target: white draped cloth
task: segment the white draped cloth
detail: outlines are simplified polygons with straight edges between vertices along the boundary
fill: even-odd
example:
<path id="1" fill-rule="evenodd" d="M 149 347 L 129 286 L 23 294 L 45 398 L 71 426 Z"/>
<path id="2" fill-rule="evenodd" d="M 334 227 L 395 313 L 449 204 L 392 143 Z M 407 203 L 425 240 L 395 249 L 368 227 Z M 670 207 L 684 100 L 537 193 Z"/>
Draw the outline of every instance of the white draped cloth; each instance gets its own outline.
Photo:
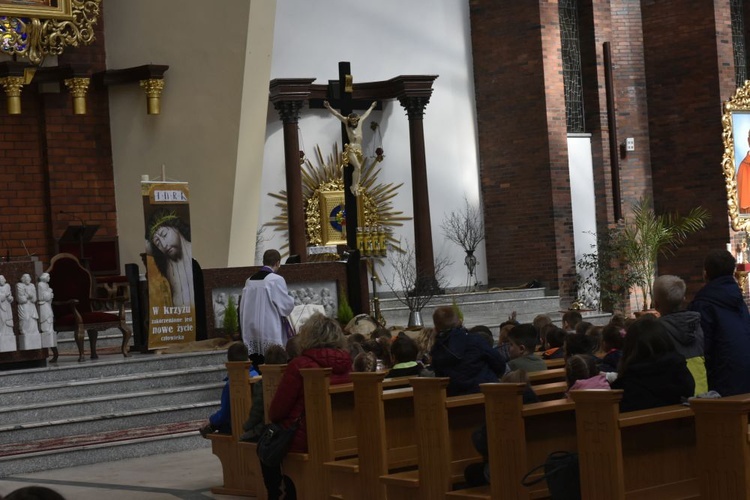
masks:
<path id="1" fill-rule="evenodd" d="M 290 296 L 284 278 L 274 273 L 269 273 L 263 280 L 248 279 L 242 292 L 239 311 L 243 340 L 248 347 L 249 353 L 265 354 L 266 349 L 271 345 L 275 344 L 285 346 L 287 340 L 286 333 L 282 326 L 281 318 L 289 316 L 294 308 L 294 299 Z M 264 266 L 263 270 L 271 270 Z"/>

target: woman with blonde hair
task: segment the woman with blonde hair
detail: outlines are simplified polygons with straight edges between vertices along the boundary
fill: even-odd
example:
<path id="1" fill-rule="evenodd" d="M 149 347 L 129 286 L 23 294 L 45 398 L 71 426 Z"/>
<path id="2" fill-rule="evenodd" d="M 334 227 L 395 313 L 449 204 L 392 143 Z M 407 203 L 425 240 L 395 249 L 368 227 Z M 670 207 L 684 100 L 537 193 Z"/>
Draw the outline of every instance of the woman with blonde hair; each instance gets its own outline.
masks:
<path id="1" fill-rule="evenodd" d="M 315 313 L 303 324 L 298 335 L 301 354 L 290 361 L 279 383 L 277 390 L 269 408 L 269 419 L 287 429 L 299 422 L 290 451 L 299 452 L 307 452 L 307 438 L 305 418 L 304 386 L 300 369 L 323 367 L 332 369 L 331 384 L 349 383 L 352 360 L 346 346 L 346 341 L 338 322 L 320 313 Z M 278 499 L 281 495 L 282 476 L 280 467 L 269 467 L 261 464 L 265 484 L 270 500 Z M 290 493 L 288 483 L 284 499 L 296 498 Z"/>

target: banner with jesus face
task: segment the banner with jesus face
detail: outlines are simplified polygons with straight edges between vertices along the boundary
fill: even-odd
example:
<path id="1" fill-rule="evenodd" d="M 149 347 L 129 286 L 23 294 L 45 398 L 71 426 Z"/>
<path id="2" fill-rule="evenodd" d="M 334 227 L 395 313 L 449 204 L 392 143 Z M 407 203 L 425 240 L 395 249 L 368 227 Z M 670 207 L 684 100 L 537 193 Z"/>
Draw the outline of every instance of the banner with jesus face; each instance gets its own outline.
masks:
<path id="1" fill-rule="evenodd" d="M 148 348 L 152 349 L 195 341 L 195 307 L 189 208 L 189 192 L 187 183 L 142 182 L 142 191 L 145 220 L 146 265 L 149 294 L 149 303 Z"/>

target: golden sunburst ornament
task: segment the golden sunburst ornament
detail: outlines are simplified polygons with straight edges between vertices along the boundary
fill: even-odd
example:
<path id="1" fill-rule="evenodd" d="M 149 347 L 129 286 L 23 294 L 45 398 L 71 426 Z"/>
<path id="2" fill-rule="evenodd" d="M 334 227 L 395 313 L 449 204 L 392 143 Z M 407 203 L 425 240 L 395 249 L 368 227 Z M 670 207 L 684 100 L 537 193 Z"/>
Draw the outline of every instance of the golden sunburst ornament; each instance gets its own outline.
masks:
<path id="1" fill-rule="evenodd" d="M 340 193 L 342 200 L 344 190 L 343 169 L 346 163 L 342 152 L 335 143 L 331 154 L 324 158 L 319 146 L 315 147 L 316 166 L 306 156 L 301 161 L 304 206 L 306 218 L 306 234 L 308 246 L 319 246 L 329 243 L 323 239 L 325 224 L 331 224 L 337 229 L 341 227 L 343 207 L 336 207 L 335 213 L 321 213 L 322 200 L 330 193 Z M 394 248 L 398 248 L 398 241 L 393 236 L 393 227 L 402 226 L 402 222 L 412 218 L 403 216 L 403 212 L 393 210 L 392 199 L 398 194 L 398 190 L 402 185 L 376 183 L 381 169 L 377 166 L 383 160 L 383 154 L 374 157 L 365 159 L 362 169 L 358 202 L 359 223 L 361 227 L 383 228 L 386 233 L 386 239 Z M 263 226 L 271 226 L 277 231 L 287 232 L 288 228 L 288 207 L 286 190 L 268 194 L 279 201 L 275 204 L 282 212 Z"/>

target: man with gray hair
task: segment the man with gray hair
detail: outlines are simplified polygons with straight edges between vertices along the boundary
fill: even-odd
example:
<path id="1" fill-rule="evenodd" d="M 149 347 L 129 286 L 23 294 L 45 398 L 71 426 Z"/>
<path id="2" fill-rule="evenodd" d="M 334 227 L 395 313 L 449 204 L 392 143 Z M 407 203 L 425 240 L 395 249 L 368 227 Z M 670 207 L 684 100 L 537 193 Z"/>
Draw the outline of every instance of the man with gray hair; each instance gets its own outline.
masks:
<path id="1" fill-rule="evenodd" d="M 683 304 L 685 299 L 686 285 L 682 279 L 673 275 L 661 275 L 654 281 L 654 299 L 655 307 L 660 315 L 659 321 L 663 324 L 674 342 L 677 352 L 681 354 L 686 358 L 688 368 L 695 382 L 695 395 L 704 393 L 708 391 L 708 386 L 704 355 L 704 335 L 701 326 L 701 315 L 693 311 L 683 310 Z"/>

